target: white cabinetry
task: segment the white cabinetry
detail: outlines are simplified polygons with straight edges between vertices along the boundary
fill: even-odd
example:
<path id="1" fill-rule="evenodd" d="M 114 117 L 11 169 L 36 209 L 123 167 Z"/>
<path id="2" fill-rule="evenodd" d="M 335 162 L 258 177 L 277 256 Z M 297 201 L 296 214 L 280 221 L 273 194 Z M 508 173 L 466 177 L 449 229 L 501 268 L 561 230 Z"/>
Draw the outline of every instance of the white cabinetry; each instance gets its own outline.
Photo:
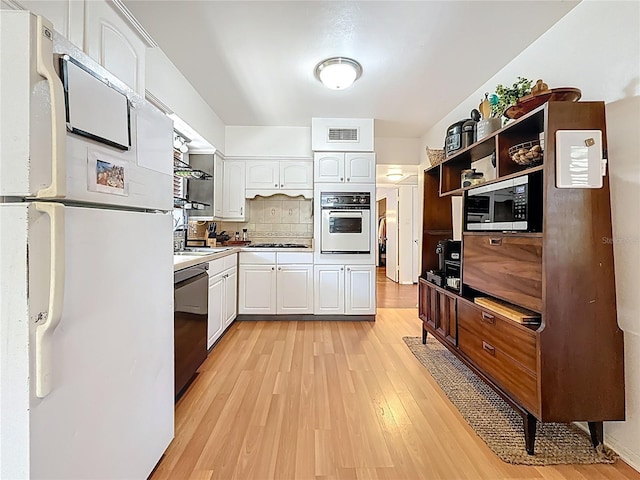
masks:
<path id="1" fill-rule="evenodd" d="M 207 348 L 211 348 L 222 333 L 232 322 L 237 317 L 237 254 L 233 254 L 210 262 L 209 264 L 208 333 Z"/>
<path id="2" fill-rule="evenodd" d="M 309 160 L 246 160 L 246 198 L 252 198 L 258 195 L 267 196 L 279 193 L 288 194 L 294 196 L 303 195 L 311 199 L 313 192 L 313 162 Z"/>
<path id="3" fill-rule="evenodd" d="M 222 218 L 232 220 L 244 220 L 245 216 L 245 161 L 234 161 L 224 160 L 222 194 L 223 198 L 222 203 Z"/>
<path id="4" fill-rule="evenodd" d="M 105 1 L 85 1 L 69 0 L 47 1 L 21 0 L 8 5 L 25 8 L 52 21 L 56 30 L 94 59 L 101 65 L 139 94 L 145 96 L 145 56 L 146 48 L 151 46 L 135 28 L 119 14 L 117 4 Z"/>
<path id="5" fill-rule="evenodd" d="M 240 252 L 239 280 L 239 296 L 238 309 L 240 314 L 255 314 L 272 315 L 276 313 L 276 266 L 275 252 L 259 252 L 255 253 L 251 252 Z"/>
<path id="6" fill-rule="evenodd" d="M 375 153 L 371 152 L 363 153 L 318 152 L 317 152 L 314 154 L 315 174 L 315 183 L 375 183 Z"/>
<path id="7" fill-rule="evenodd" d="M 267 315 L 282 314 L 313 314 L 313 253 L 298 252 L 241 252 L 240 256 L 239 301 L 239 314 L 263 314 Z"/>
<path id="8" fill-rule="evenodd" d="M 214 218 L 222 218 L 223 214 L 223 200 L 224 178 L 224 160 L 220 155 L 216 154 L 214 156 L 214 180 L 213 203 Z"/>
<path id="9" fill-rule="evenodd" d="M 145 68 L 145 52 L 148 44 L 139 37 L 107 1 L 89 1 L 84 3 L 85 7 L 85 21 L 84 48 L 85 52 L 96 60 L 104 67 L 142 96 L 145 96 L 145 84 L 144 80 Z"/>
<path id="10" fill-rule="evenodd" d="M 375 266 L 363 265 L 315 265 L 314 270 L 314 281 L 315 287 L 314 302 L 316 315 L 329 315 L 333 314 L 340 315 L 374 315 L 376 311 Z"/>

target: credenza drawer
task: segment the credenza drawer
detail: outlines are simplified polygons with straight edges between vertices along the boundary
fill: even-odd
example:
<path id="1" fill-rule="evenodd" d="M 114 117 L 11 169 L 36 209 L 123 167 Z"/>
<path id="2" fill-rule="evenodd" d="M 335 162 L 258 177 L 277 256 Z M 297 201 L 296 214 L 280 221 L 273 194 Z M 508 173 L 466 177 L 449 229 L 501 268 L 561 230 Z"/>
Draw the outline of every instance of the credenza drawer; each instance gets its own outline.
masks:
<path id="1" fill-rule="evenodd" d="M 461 301 L 458 305 L 458 346 L 461 351 L 500 386 L 532 412 L 537 413 L 536 335 L 533 331 L 529 332 L 513 324 L 513 322 L 489 311 Z"/>
<path id="2" fill-rule="evenodd" d="M 524 327 L 517 325 L 512 321 L 486 309 L 460 301 L 458 305 L 458 324 L 463 326 L 470 332 L 480 337 L 486 338 L 492 345 L 497 347 L 506 355 L 530 371 L 531 375 L 536 375 L 537 367 L 537 359 L 536 336 L 535 332 Z"/>
<path id="3" fill-rule="evenodd" d="M 463 245 L 463 282 L 473 288 L 540 313 L 542 309 L 542 238 L 538 237 L 507 235 L 500 234 L 488 235 L 465 235 Z"/>

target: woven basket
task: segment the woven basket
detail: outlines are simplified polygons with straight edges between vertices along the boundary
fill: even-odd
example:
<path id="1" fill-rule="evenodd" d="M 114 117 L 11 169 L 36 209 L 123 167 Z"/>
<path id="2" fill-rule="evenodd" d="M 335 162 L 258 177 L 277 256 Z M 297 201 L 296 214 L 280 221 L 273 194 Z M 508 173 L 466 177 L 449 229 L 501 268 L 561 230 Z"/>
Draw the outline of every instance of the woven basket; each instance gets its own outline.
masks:
<path id="1" fill-rule="evenodd" d="M 433 166 L 437 165 L 442 162 L 445 158 L 445 151 L 443 150 L 438 150 L 430 149 L 427 145 L 426 150 L 431 166 Z"/>

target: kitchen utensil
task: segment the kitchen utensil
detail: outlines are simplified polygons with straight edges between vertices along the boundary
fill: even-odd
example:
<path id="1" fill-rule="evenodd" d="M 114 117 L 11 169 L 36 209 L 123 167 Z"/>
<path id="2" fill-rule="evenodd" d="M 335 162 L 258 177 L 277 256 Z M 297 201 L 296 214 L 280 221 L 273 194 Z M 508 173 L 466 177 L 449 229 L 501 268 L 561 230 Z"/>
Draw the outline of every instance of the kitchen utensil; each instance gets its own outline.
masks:
<path id="1" fill-rule="evenodd" d="M 211 238 L 215 238 L 216 236 L 217 223 L 213 222 L 209 224 L 208 229 L 208 237 Z"/>
<path id="2" fill-rule="evenodd" d="M 486 91 L 484 100 L 482 100 L 479 106 L 479 110 L 482 116 L 482 119 L 487 119 L 490 117 L 491 111 L 491 106 L 488 98 L 489 96 L 488 91 L 487 93 Z"/>
<path id="3" fill-rule="evenodd" d="M 481 115 L 479 111 L 476 109 L 472 109 L 470 113 L 470 114 L 471 119 L 477 122 L 481 119 Z"/>

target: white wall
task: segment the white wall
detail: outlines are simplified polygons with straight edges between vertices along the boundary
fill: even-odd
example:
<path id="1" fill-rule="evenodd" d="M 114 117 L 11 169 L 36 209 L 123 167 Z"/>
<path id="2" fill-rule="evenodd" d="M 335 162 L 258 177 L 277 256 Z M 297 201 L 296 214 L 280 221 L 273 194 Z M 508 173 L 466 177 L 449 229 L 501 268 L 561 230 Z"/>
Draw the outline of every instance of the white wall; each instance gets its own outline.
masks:
<path id="1" fill-rule="evenodd" d="M 376 164 L 385 164 L 419 165 L 421 160 L 420 153 L 420 147 L 421 143 L 419 138 L 375 137 Z"/>
<path id="2" fill-rule="evenodd" d="M 311 127 L 262 126 L 226 126 L 226 149 L 225 153 L 227 157 L 267 157 L 271 156 L 280 157 L 312 157 L 311 142 Z"/>
<path id="3" fill-rule="evenodd" d="M 470 109 L 476 107 L 485 92 L 493 92 L 497 83 L 510 84 L 520 75 L 533 80 L 541 78 L 551 87 L 577 86 L 582 90 L 582 100 L 602 100 L 606 102 L 608 148 L 611 186 L 618 321 L 625 334 L 626 421 L 605 423 L 605 441 L 636 469 L 640 471 L 640 314 L 640 225 L 637 221 L 640 216 L 640 2 L 583 1 L 522 53 L 431 129 L 422 138 L 422 145 L 442 145 L 447 125 L 467 116 Z M 425 159 L 421 167 L 428 166 Z"/>
<path id="4" fill-rule="evenodd" d="M 160 48 L 151 48 L 146 50 L 146 89 L 172 110 L 185 122 L 206 140 L 217 149 L 225 153 L 225 127 L 222 121 L 169 59 Z"/>

